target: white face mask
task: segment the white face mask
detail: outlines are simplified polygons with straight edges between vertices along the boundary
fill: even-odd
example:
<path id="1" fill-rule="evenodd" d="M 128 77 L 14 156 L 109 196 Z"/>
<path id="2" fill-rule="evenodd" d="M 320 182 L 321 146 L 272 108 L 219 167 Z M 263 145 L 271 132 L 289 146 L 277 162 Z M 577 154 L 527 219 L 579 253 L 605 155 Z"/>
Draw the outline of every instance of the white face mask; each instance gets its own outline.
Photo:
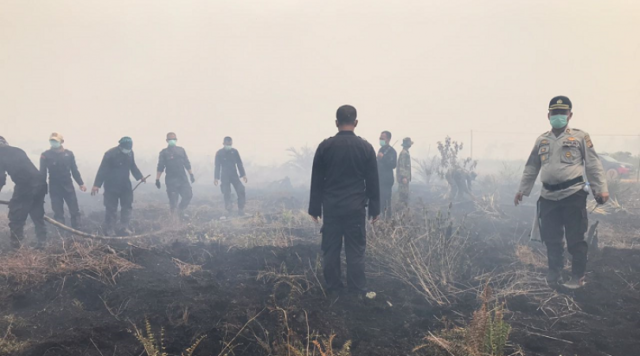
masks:
<path id="1" fill-rule="evenodd" d="M 126 154 L 130 154 L 132 150 L 130 149 L 121 148 L 121 151 Z"/>

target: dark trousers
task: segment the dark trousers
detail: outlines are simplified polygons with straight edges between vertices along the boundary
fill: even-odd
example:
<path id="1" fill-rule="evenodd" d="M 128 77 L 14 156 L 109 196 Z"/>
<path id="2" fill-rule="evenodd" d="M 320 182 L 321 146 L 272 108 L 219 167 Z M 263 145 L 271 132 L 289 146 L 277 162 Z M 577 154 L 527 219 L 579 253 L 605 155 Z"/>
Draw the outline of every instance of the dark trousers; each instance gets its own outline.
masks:
<path id="1" fill-rule="evenodd" d="M 231 186 L 233 186 L 237 195 L 238 199 L 238 209 L 243 210 L 245 206 L 246 199 L 245 192 L 245 188 L 240 179 L 237 175 L 229 177 L 222 177 L 221 182 L 221 190 L 224 196 L 225 206 L 227 210 L 232 210 L 231 193 Z"/>
<path id="2" fill-rule="evenodd" d="M 341 280 L 341 252 L 344 238 L 345 251 L 347 264 L 347 285 L 350 289 L 358 291 L 365 290 L 366 286 L 365 268 L 366 230 L 365 226 L 366 216 L 364 212 L 352 216 L 324 217 L 324 221 L 322 233 L 323 268 L 325 280 L 329 290 L 336 290 L 342 288 L 343 284 Z"/>
<path id="3" fill-rule="evenodd" d="M 121 208 L 120 227 L 122 229 L 127 229 L 131 220 L 133 197 L 133 193 L 130 189 L 126 189 L 118 191 L 105 191 L 104 196 L 104 205 L 106 209 L 105 220 L 103 228 L 107 231 L 112 232 L 117 222 L 117 216 L 118 204 Z"/>
<path id="4" fill-rule="evenodd" d="M 14 188 L 14 192 L 9 204 L 9 214 L 8 214 L 11 239 L 22 239 L 24 236 L 24 227 L 28 216 L 30 216 L 35 226 L 35 230 L 37 237 L 41 240 L 46 239 L 47 233 L 44 218 L 45 214 L 44 207 L 45 196 L 47 192 L 47 186 L 45 183 L 34 185 L 26 184 L 28 185 L 17 184 Z"/>
<path id="5" fill-rule="evenodd" d="M 564 267 L 564 244 L 563 237 L 566 237 L 567 243 L 567 248 L 572 257 L 572 274 L 576 277 L 583 277 L 586 270 L 588 245 L 585 241 L 585 234 L 587 230 L 588 224 L 586 201 L 588 195 L 585 191 L 580 191 L 575 194 L 559 201 L 554 201 L 540 198 L 538 202 L 538 214 L 540 221 L 540 229 L 541 237 L 547 248 L 549 270 L 561 271 Z"/>
<path id="6" fill-rule="evenodd" d="M 392 191 L 393 183 L 384 183 L 380 182 L 380 199 L 381 215 L 385 218 L 392 217 Z"/>
<path id="7" fill-rule="evenodd" d="M 189 183 L 185 182 L 166 182 L 167 190 L 167 194 L 169 199 L 170 209 L 173 213 L 177 207 L 180 211 L 184 211 L 187 208 L 191 201 L 193 196 L 192 189 Z"/>
<path id="8" fill-rule="evenodd" d="M 51 183 L 49 186 L 49 193 L 51 202 L 51 206 L 54 213 L 54 219 L 65 225 L 64 206 L 65 201 L 69 210 L 71 226 L 76 229 L 79 227 L 80 219 L 80 211 L 75 190 L 72 182 L 62 184 L 58 183 Z"/>

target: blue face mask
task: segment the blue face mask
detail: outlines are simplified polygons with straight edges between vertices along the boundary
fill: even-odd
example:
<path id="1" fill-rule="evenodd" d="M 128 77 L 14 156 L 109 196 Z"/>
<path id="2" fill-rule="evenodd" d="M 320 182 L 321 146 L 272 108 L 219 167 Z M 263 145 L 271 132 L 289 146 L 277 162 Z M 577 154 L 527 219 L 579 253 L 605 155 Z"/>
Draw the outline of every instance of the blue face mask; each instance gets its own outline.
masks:
<path id="1" fill-rule="evenodd" d="M 61 147 L 61 143 L 55 140 L 49 140 L 51 148 L 56 149 L 60 148 Z"/>
<path id="2" fill-rule="evenodd" d="M 224 149 L 226 150 L 230 150 L 232 149 L 232 145 L 224 145 Z"/>
<path id="3" fill-rule="evenodd" d="M 554 115 L 550 116 L 550 123 L 553 128 L 558 129 L 565 127 L 568 123 L 568 115 L 560 114 L 556 114 L 558 115 Z"/>
<path id="4" fill-rule="evenodd" d="M 169 140 L 167 140 L 169 146 L 176 146 L 177 140 L 173 139 Z"/>
<path id="5" fill-rule="evenodd" d="M 380 140 L 380 146 L 384 147 L 385 145 L 386 147 L 386 141 L 384 140 Z"/>
<path id="6" fill-rule="evenodd" d="M 125 154 L 130 154 L 132 150 L 130 149 L 121 148 L 121 151 Z"/>

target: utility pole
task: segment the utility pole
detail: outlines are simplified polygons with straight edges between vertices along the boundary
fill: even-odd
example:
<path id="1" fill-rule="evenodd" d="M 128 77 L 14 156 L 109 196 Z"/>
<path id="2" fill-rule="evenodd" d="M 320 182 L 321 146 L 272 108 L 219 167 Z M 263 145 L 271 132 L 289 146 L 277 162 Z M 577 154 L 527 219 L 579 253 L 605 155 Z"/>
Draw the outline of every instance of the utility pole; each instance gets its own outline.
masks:
<path id="1" fill-rule="evenodd" d="M 640 183 L 640 152 L 638 155 L 638 165 L 634 168 L 636 168 L 636 182 L 639 183 Z M 640 134 L 638 137 L 640 142 Z"/>
<path id="2" fill-rule="evenodd" d="M 472 160 L 473 158 L 473 130 L 471 130 L 470 133 L 470 154 Z"/>

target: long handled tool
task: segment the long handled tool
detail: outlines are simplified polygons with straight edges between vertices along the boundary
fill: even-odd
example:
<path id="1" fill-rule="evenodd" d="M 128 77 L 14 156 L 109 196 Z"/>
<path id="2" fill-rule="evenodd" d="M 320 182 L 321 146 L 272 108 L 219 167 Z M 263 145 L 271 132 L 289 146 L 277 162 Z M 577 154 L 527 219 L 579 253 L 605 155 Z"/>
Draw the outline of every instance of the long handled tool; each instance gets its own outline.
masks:
<path id="1" fill-rule="evenodd" d="M 147 179 L 152 175 L 147 175 L 147 176 L 140 180 L 136 186 L 132 189 L 132 192 L 134 192 L 140 185 L 141 184 L 144 182 L 146 182 L 146 178 Z"/>
<path id="2" fill-rule="evenodd" d="M 89 238 L 107 240 L 124 240 L 141 238 L 150 236 L 170 231 L 174 231 L 177 229 L 165 229 L 144 234 L 128 236 L 115 236 L 113 237 L 98 235 L 91 234 L 80 231 L 67 226 L 47 216 L 44 216 L 44 220 L 53 225 L 59 228 L 85 238 Z M 0 205 L 9 205 L 9 202 L 7 201 L 0 200 Z"/>

